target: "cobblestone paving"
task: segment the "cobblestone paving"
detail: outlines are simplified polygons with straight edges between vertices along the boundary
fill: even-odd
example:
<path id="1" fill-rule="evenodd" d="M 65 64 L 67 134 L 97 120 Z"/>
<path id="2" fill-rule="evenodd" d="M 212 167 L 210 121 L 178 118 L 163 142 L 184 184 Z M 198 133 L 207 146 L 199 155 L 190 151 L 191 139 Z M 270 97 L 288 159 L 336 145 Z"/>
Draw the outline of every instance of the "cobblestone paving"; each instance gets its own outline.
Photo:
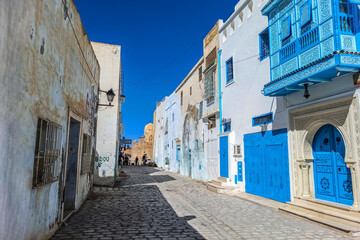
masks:
<path id="1" fill-rule="evenodd" d="M 170 239 L 315 239 L 352 239 L 348 235 L 309 221 L 282 214 L 271 208 L 265 207 L 236 197 L 216 194 L 207 190 L 203 184 L 177 174 L 148 167 L 128 166 L 123 169 L 129 177 L 116 184 L 114 189 L 103 188 L 96 190 L 91 199 L 86 202 L 80 211 L 69 220 L 56 234 L 52 239 Z"/>

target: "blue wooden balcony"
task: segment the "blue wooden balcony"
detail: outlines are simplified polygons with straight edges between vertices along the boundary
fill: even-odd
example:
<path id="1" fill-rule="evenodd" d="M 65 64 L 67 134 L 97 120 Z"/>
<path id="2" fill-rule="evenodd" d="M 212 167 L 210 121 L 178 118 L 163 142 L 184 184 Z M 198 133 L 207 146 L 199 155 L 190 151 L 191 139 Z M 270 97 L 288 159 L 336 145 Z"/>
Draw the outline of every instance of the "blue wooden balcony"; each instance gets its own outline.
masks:
<path id="1" fill-rule="evenodd" d="M 304 84 L 313 85 L 325 82 L 329 82 L 334 78 L 352 72 L 357 72 L 360 68 L 360 35 L 358 3 L 353 0 L 271 0 L 262 8 L 262 13 L 268 16 L 269 22 L 270 65 L 271 77 L 271 81 L 264 86 L 264 94 L 267 96 L 283 96 L 304 89 Z"/>

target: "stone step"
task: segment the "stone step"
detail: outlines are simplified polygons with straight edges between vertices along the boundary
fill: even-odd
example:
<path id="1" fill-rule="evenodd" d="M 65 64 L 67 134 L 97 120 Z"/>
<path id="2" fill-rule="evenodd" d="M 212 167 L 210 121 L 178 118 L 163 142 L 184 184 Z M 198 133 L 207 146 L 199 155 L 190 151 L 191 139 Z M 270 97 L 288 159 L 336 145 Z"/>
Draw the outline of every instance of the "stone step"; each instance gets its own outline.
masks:
<path id="1" fill-rule="evenodd" d="M 285 207 L 280 207 L 278 212 L 281 212 L 294 215 L 314 221 L 325 225 L 342 231 L 350 234 L 354 236 L 360 236 L 360 224 L 358 223 L 341 218 L 323 212 L 319 209 L 315 210 L 303 207 L 288 203 Z"/>
<path id="2" fill-rule="evenodd" d="M 229 184 L 226 182 L 224 182 L 216 180 L 213 180 L 209 182 L 214 185 L 222 187 L 220 186 L 226 186 Z"/>
<path id="3" fill-rule="evenodd" d="M 228 194 L 238 192 L 241 190 L 237 187 L 233 186 L 219 186 L 214 184 L 210 182 L 207 182 L 206 185 L 207 189 L 210 191 L 217 193 L 224 194 Z"/>
<path id="4" fill-rule="evenodd" d="M 293 202 L 287 204 L 297 206 L 317 212 L 333 216 L 338 218 L 347 220 L 355 223 L 360 224 L 360 213 L 351 209 L 351 206 L 336 203 L 332 204 L 326 201 L 324 201 L 316 199 L 312 199 L 306 200 L 295 198 Z"/>
<path id="5" fill-rule="evenodd" d="M 229 181 L 228 178 L 222 177 L 218 177 L 218 181 L 226 183 Z"/>

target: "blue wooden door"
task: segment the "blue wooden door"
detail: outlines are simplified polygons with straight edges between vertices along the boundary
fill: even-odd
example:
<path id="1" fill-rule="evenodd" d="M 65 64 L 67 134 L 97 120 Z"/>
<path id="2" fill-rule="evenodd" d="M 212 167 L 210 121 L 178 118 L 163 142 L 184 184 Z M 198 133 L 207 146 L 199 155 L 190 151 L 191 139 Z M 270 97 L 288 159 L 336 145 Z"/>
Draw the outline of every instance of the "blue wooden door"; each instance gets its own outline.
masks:
<path id="1" fill-rule="evenodd" d="M 245 184 L 246 192 L 264 197 L 283 202 L 290 201 L 290 190 L 289 167 L 288 153 L 287 136 L 287 129 L 282 129 L 278 130 L 249 134 L 244 135 L 245 173 Z"/>
<path id="2" fill-rule="evenodd" d="M 228 136 L 222 136 L 224 137 L 220 137 L 220 176 L 222 177 L 229 178 L 229 174 L 228 157 Z"/>
<path id="3" fill-rule="evenodd" d="M 315 194 L 316 198 L 351 205 L 353 204 L 353 198 L 351 174 L 344 161 L 345 153 L 345 147 L 343 139 L 339 131 L 331 125 L 325 125 L 319 129 L 314 138 L 313 145 L 314 162 Z"/>

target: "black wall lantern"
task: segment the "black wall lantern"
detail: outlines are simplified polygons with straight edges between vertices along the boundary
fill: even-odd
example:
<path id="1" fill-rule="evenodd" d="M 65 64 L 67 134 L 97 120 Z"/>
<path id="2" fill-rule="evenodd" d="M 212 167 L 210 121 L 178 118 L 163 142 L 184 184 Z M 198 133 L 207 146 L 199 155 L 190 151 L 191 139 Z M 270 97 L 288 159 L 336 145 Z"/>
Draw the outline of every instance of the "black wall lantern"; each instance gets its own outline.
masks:
<path id="1" fill-rule="evenodd" d="M 100 90 L 98 91 L 106 93 L 107 97 L 107 99 L 109 103 L 108 105 L 106 104 L 98 104 L 98 106 L 112 106 L 110 107 L 115 106 L 110 104 L 113 102 L 115 96 L 116 96 L 112 88 L 111 89 L 107 91 Z"/>
<path id="2" fill-rule="evenodd" d="M 310 96 L 308 89 L 308 83 L 305 83 L 304 86 L 305 87 L 304 96 L 307 100 Z"/>

